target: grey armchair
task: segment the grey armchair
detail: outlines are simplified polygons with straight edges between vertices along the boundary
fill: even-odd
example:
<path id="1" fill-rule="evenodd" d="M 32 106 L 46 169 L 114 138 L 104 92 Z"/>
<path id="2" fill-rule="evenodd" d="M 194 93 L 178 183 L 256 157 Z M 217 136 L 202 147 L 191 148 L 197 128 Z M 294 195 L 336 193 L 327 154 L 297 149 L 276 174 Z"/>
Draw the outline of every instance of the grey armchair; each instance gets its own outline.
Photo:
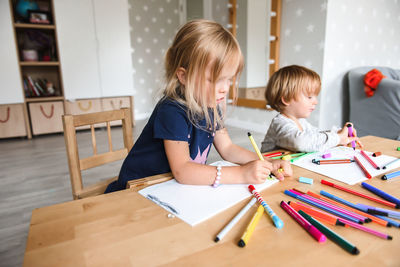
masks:
<path id="1" fill-rule="evenodd" d="M 349 71 L 347 76 L 348 82 L 348 98 L 349 117 L 344 119 L 353 122 L 359 136 L 373 135 L 398 140 L 400 140 L 400 71 L 386 67 L 359 67 Z M 364 92 L 364 86 L 363 79 L 365 74 L 374 68 L 379 70 L 387 77 L 382 79 L 375 93 L 372 97 L 367 98 Z"/>

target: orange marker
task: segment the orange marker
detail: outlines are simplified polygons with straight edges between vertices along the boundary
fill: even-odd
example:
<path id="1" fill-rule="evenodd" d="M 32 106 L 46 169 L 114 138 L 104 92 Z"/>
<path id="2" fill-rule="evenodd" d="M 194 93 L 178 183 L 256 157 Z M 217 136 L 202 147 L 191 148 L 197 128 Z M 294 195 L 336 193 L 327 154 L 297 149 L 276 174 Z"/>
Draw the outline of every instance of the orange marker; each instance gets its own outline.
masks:
<path id="1" fill-rule="evenodd" d="M 316 209 L 307 205 L 297 202 L 293 202 L 289 201 L 288 203 L 293 209 L 297 211 L 302 210 L 311 216 L 313 216 L 325 222 L 326 223 L 333 225 L 337 225 L 344 226 L 345 224 L 339 221 L 337 217 Z"/>
<path id="2" fill-rule="evenodd" d="M 390 225 L 388 222 L 384 220 L 367 213 L 361 211 L 348 206 L 338 202 L 331 199 L 317 194 L 310 191 L 308 191 L 307 194 L 314 197 L 330 203 L 341 207 L 358 214 L 364 216 L 368 218 L 374 222 L 383 226 L 389 227 Z"/>

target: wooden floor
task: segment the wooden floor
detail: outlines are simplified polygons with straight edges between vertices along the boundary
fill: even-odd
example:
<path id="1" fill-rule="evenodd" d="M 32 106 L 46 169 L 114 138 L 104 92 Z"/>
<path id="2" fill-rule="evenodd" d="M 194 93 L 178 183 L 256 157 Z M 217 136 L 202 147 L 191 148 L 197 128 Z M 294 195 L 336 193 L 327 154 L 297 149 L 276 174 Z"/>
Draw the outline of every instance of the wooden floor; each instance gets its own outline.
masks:
<path id="1" fill-rule="evenodd" d="M 71 189 L 63 134 L 51 134 L 53 135 L 38 136 L 30 140 L 24 139 L 6 139 L 0 140 L 0 247 L 0 266 L 22 266 L 31 213 L 33 209 L 72 200 Z M 116 162 L 106 168 L 98 168 L 83 175 L 90 181 L 117 176 L 122 162 Z M 247 148 L 252 149 L 251 145 L 247 137 L 247 131 L 239 128 L 227 127 L 233 142 Z M 90 131 L 82 131 L 77 134 L 81 156 L 88 155 L 91 151 Z M 108 146 L 105 129 L 96 130 L 97 143 L 100 151 Z M 112 128 L 113 144 L 115 148 L 122 147 L 122 130 L 118 127 Z M 134 131 L 134 140 L 138 137 L 146 121 L 137 121 Z M 208 164 L 221 159 L 213 148 L 208 159 Z M 264 134 L 253 133 L 256 142 L 260 144 Z"/>

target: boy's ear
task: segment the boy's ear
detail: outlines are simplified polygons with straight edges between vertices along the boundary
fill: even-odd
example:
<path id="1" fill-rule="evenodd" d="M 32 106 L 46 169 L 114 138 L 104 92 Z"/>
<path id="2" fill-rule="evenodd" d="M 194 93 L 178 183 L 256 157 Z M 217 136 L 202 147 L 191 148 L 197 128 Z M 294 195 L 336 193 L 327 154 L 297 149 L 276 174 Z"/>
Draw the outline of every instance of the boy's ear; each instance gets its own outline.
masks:
<path id="1" fill-rule="evenodd" d="M 281 97 L 281 102 L 286 106 L 287 106 L 290 104 L 286 101 L 285 101 L 284 97 Z"/>
<path id="2" fill-rule="evenodd" d="M 182 85 L 185 85 L 186 80 L 185 73 L 186 75 L 186 70 L 184 68 L 180 67 L 177 71 L 176 74 L 179 81 Z"/>

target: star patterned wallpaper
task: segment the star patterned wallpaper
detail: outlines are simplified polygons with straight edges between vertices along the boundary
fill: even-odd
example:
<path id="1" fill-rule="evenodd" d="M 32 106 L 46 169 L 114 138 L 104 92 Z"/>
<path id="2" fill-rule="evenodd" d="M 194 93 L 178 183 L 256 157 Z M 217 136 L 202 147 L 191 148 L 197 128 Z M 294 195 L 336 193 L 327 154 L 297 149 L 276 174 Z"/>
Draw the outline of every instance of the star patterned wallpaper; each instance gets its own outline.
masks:
<path id="1" fill-rule="evenodd" d="M 301 65 L 311 68 L 321 75 L 322 87 L 317 108 L 309 118 L 309 122 L 323 130 L 329 129 L 334 125 L 342 127 L 347 116 L 343 103 L 343 90 L 344 77 L 350 69 L 361 66 L 385 66 L 400 70 L 400 0 L 355 0 L 351 1 L 341 0 L 282 0 L 281 38 L 280 55 L 280 67 L 295 64 Z M 276 112 L 239 107 L 231 110 L 231 115 L 228 121 L 231 125 L 246 127 L 255 131 L 265 132 Z"/>
<path id="2" fill-rule="evenodd" d="M 400 1 L 396 0 L 357 0 L 353 1 L 339 0 L 328 1 L 327 10 L 326 34 L 324 51 L 323 74 L 323 86 L 321 94 L 320 109 L 320 128 L 327 129 L 332 125 L 336 125 L 342 127 L 345 122 L 344 120 L 348 117 L 347 112 L 343 110 L 343 89 L 344 77 L 349 70 L 356 67 L 365 66 L 382 66 L 400 69 Z"/>
<path id="3" fill-rule="evenodd" d="M 155 105 L 164 81 L 163 75 L 164 57 L 166 51 L 172 42 L 175 34 L 180 25 L 179 22 L 179 0 L 129 0 L 130 8 L 131 40 L 134 83 L 134 97 L 135 119 L 144 119 L 149 117 Z"/>
<path id="4" fill-rule="evenodd" d="M 309 119 L 310 123 L 323 129 L 329 129 L 333 125 L 342 126 L 344 113 L 342 109 L 343 79 L 348 70 L 355 67 L 379 65 L 400 69 L 400 0 L 355 0 L 351 1 L 341 0 L 282 0 L 280 67 L 292 64 L 298 64 L 311 68 L 321 75 L 322 81 L 322 88 L 319 98 L 319 104 Z M 163 69 L 164 55 L 180 25 L 179 20 L 179 3 L 183 0 L 129 0 L 130 12 L 132 54 L 134 82 L 135 110 L 136 119 L 145 119 L 150 115 L 157 100 L 157 93 L 162 89 L 163 81 Z M 264 110 L 239 107 L 229 107 L 227 124 L 259 132 L 265 132 L 276 113 Z M 225 26 L 228 24 L 228 9 L 225 0 L 212 0 L 211 12 L 213 19 Z"/>

